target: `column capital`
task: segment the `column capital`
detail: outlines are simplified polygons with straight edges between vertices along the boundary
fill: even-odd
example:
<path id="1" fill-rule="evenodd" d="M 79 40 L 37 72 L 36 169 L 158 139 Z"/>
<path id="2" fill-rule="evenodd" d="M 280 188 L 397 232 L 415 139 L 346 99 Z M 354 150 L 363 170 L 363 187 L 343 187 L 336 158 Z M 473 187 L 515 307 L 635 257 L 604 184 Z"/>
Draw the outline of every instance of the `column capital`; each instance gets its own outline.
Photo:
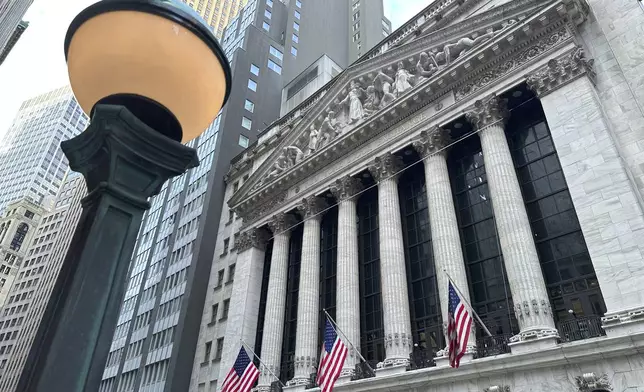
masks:
<path id="1" fill-rule="evenodd" d="M 263 251 L 269 238 L 269 236 L 266 230 L 257 228 L 251 228 L 241 233 L 239 237 L 235 243 L 235 248 L 237 249 L 237 253 L 241 253 L 253 247 Z"/>
<path id="2" fill-rule="evenodd" d="M 327 201 L 320 197 L 314 196 L 308 196 L 310 197 L 303 198 L 301 203 L 296 207 L 304 219 L 314 218 L 315 219 L 319 219 L 323 216 L 320 213 L 325 210 L 328 206 Z"/>
<path id="3" fill-rule="evenodd" d="M 507 108 L 507 99 L 501 98 L 494 94 L 492 94 L 474 103 L 474 107 L 466 113 L 466 118 L 473 126 L 479 130 L 498 122 L 504 123 L 509 118 L 509 112 Z"/>
<path id="4" fill-rule="evenodd" d="M 268 223 L 269 228 L 270 228 L 274 236 L 289 229 L 297 223 L 297 219 L 292 214 L 288 213 L 281 212 L 273 216 Z"/>
<path id="5" fill-rule="evenodd" d="M 585 74 L 594 79 L 595 73 L 593 69 L 594 60 L 585 58 L 584 50 L 580 47 L 576 47 L 574 50 L 564 56 L 557 59 L 551 59 L 546 66 L 540 69 L 528 76 L 526 81 L 529 89 L 535 92 L 538 97 L 542 97 Z"/>
<path id="6" fill-rule="evenodd" d="M 387 153 L 375 158 L 374 162 L 367 168 L 376 181 L 380 181 L 388 178 L 395 175 L 397 173 L 404 167 L 401 157 L 395 155 L 388 151 Z"/>
<path id="7" fill-rule="evenodd" d="M 357 194 L 365 188 L 361 181 L 357 178 L 349 176 L 346 176 L 336 180 L 334 184 L 330 187 L 330 191 L 338 201 L 344 201 L 353 198 Z"/>
<path id="8" fill-rule="evenodd" d="M 451 139 L 448 131 L 436 125 L 433 126 L 420 132 L 420 138 L 414 141 L 413 144 L 414 149 L 424 158 L 440 151 L 450 143 Z"/>

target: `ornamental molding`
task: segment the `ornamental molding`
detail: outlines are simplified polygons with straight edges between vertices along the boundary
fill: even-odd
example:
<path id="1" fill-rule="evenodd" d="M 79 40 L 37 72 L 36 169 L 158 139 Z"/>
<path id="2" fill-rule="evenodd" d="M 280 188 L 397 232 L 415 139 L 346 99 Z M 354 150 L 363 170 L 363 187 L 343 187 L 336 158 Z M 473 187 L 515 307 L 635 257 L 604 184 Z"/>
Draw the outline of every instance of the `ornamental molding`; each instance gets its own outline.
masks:
<path id="1" fill-rule="evenodd" d="M 557 2 L 529 18 L 525 18 L 521 23 L 514 21 L 506 22 L 499 31 L 492 30 L 489 37 L 479 42 L 477 46 L 443 68 L 439 67 L 429 76 L 413 87 L 410 80 L 423 77 L 421 71 L 429 72 L 430 68 L 421 62 L 431 57 L 425 53 L 419 54 L 410 61 L 398 63 L 395 73 L 387 73 L 391 66 L 372 75 L 374 84 L 365 88 L 363 83 L 369 79 L 369 74 L 349 79 L 350 72 L 344 73 L 334 85 L 335 93 L 334 101 L 330 103 L 333 93 L 327 91 L 314 110 L 320 111 L 320 118 L 311 111 L 300 122 L 296 130 L 291 130 L 260 168 L 228 203 L 236 209 L 252 211 L 265 200 L 270 200 L 293 185 L 348 153 L 398 123 L 411 116 L 428 105 L 436 104 L 436 100 L 473 77 L 465 69 L 472 70 L 471 74 L 476 76 L 481 68 L 488 68 L 514 57 L 532 43 L 546 42 L 537 53 L 542 53 L 562 45 L 572 38 L 566 22 L 554 9 Z M 377 90 L 381 106 L 383 99 L 387 101 L 385 90 L 395 98 L 384 107 L 370 113 L 376 102 L 369 99 L 374 92 L 376 83 L 381 83 Z M 336 115 L 336 111 L 323 106 L 328 103 L 344 109 L 342 116 Z M 249 219 L 243 219 L 246 226 L 262 215 L 248 214 Z M 415 71 L 409 69 L 406 65 L 416 62 L 417 67 Z M 447 56 L 443 50 L 439 59 L 444 62 Z M 539 56 L 531 57 L 524 54 L 525 62 Z M 436 106 L 437 112 L 444 108 Z M 553 23 L 544 25 L 544 20 Z M 340 85 L 346 85 L 341 91 Z"/>
<path id="2" fill-rule="evenodd" d="M 640 308 L 635 308 L 607 314 L 601 318 L 602 323 L 602 327 L 606 330 L 634 323 L 644 323 L 644 307 L 638 307 Z"/>
<path id="3" fill-rule="evenodd" d="M 542 97 L 559 88 L 575 80 L 583 75 L 587 75 L 593 81 L 595 77 L 595 73 L 593 68 L 594 60 L 585 58 L 584 50 L 578 46 L 569 53 L 556 59 L 552 59 L 548 62 L 547 66 L 528 76 L 526 81 L 529 88 L 535 92 L 537 96 Z"/>
<path id="4" fill-rule="evenodd" d="M 412 145 L 422 158 L 425 158 L 433 154 L 441 151 L 448 146 L 452 139 L 448 130 L 446 130 L 436 125 L 434 125 L 428 129 L 421 131 L 420 136 L 417 140 L 414 141 Z"/>
<path id="5" fill-rule="evenodd" d="M 248 230 L 243 232 L 242 232 L 237 240 L 234 245 L 236 249 L 238 254 L 252 248 L 256 248 L 263 251 L 266 249 L 266 244 L 269 238 L 268 234 L 265 230 L 256 228 L 252 228 Z"/>
<path id="6" fill-rule="evenodd" d="M 495 385 L 484 389 L 483 392 L 510 392 L 510 387 L 507 385 Z"/>
<path id="7" fill-rule="evenodd" d="M 357 178 L 349 176 L 344 176 L 344 177 L 337 179 L 334 183 L 330 188 L 330 191 L 336 199 L 340 202 L 347 200 L 349 200 L 353 198 L 365 188 L 361 181 Z"/>
<path id="8" fill-rule="evenodd" d="M 502 126 L 509 117 L 509 111 L 507 107 L 508 100 L 504 98 L 499 98 L 497 95 L 493 94 L 482 99 L 475 101 L 473 108 L 465 114 L 467 121 L 472 124 L 473 127 L 480 130 L 491 125 L 500 123 Z"/>
<path id="9" fill-rule="evenodd" d="M 367 168 L 375 180 L 378 182 L 389 179 L 395 179 L 398 174 L 404 167 L 402 158 L 389 152 L 375 158 L 374 162 Z"/>
<path id="10" fill-rule="evenodd" d="M 281 192 L 266 200 L 262 203 L 253 207 L 252 209 L 250 205 L 243 205 L 236 208 L 235 213 L 243 219 L 243 227 L 248 227 L 249 223 L 254 221 L 266 215 L 283 204 L 286 200 L 287 196 L 287 192 Z"/>
<path id="11" fill-rule="evenodd" d="M 269 220 L 268 225 L 274 236 L 289 231 L 297 224 L 298 220 L 292 214 L 288 213 L 281 212 L 276 214 Z"/>
<path id="12" fill-rule="evenodd" d="M 602 374 L 601 376 L 597 376 L 593 371 L 589 373 L 585 373 L 580 376 L 575 377 L 575 382 L 579 392 L 594 392 L 599 390 L 603 390 L 612 391 L 613 389 L 609 381 L 607 374 Z"/>
<path id="13" fill-rule="evenodd" d="M 302 199 L 301 203 L 297 205 L 297 209 L 300 213 L 303 219 L 322 219 L 322 212 L 330 206 L 325 199 L 320 197 L 315 196 L 311 196 L 306 198 Z"/>

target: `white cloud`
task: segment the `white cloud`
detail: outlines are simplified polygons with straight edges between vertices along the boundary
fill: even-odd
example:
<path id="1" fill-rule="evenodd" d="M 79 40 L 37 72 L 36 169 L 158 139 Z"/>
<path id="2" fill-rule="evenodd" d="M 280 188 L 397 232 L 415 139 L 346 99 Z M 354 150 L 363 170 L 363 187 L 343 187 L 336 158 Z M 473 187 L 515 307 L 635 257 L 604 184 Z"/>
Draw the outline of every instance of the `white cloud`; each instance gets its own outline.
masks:
<path id="1" fill-rule="evenodd" d="M 434 0 L 384 0 L 384 9 L 385 15 L 392 23 L 392 29 L 395 30 L 430 4 Z"/>

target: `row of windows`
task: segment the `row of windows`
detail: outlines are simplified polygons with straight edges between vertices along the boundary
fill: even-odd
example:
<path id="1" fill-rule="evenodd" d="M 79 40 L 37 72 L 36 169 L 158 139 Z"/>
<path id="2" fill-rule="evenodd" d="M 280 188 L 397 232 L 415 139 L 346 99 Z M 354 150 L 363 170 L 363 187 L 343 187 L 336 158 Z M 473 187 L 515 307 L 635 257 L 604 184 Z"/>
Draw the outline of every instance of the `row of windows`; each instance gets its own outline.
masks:
<path id="1" fill-rule="evenodd" d="M 216 349 L 214 358 L 211 360 L 216 361 L 220 361 L 222 356 L 223 350 L 224 338 L 222 337 L 223 338 L 218 338 L 216 342 Z M 212 346 L 212 341 L 205 343 L 204 357 L 203 360 L 204 363 L 209 361 L 211 356 Z"/>

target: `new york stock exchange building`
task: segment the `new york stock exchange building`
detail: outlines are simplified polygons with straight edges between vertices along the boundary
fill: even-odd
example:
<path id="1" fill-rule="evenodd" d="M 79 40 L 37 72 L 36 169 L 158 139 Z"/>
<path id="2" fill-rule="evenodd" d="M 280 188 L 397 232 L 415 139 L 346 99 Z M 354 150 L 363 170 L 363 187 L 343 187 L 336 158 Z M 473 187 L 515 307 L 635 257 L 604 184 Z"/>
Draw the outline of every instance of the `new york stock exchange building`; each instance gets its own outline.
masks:
<path id="1" fill-rule="evenodd" d="M 227 321 L 213 321 L 206 309 L 199 343 L 214 341 L 222 355 L 218 367 L 206 366 L 197 377 L 222 382 L 243 342 L 261 358 L 258 391 L 282 389 L 297 391 L 314 388 L 326 310 L 337 323 L 351 349 L 335 391 L 619 391 L 644 392 L 644 22 L 644 11 L 636 0 L 438 0 L 265 131 L 258 140 L 233 161 L 227 180 L 227 200 L 221 222 L 207 303 L 222 301 Z M 484 323 L 473 322 L 467 352 L 457 370 L 450 367 L 445 353 L 449 278 Z M 223 285 L 224 273 L 235 273 L 231 285 Z"/>

